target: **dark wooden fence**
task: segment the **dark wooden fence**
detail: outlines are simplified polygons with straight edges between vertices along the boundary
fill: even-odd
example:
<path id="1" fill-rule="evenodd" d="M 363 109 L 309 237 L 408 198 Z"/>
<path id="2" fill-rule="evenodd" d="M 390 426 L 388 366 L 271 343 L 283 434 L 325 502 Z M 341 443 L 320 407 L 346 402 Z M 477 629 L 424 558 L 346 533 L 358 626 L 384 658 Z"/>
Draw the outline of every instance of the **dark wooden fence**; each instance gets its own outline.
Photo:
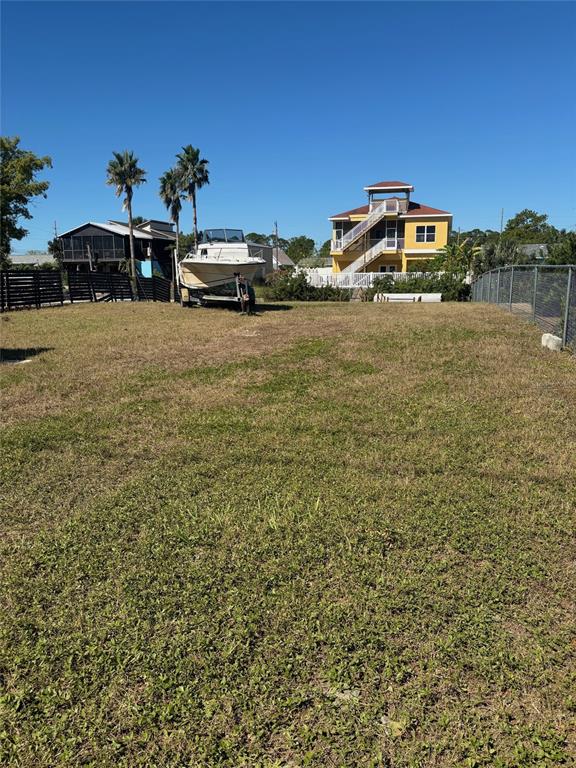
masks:
<path id="1" fill-rule="evenodd" d="M 68 271 L 68 278 L 70 302 L 86 301 L 105 302 L 116 301 L 133 300 L 132 289 L 128 275 L 121 273 L 78 272 Z"/>
<path id="2" fill-rule="evenodd" d="M 70 302 L 99 302 L 143 300 L 171 302 L 171 281 L 161 277 L 137 278 L 137 297 L 133 296 L 129 275 L 122 273 L 104 273 L 67 271 L 67 279 Z M 23 308 L 39 308 L 46 305 L 63 304 L 65 297 L 61 272 L 53 270 L 8 270 L 0 272 L 0 311 Z M 178 293 L 175 299 L 179 300 Z"/>
<path id="3" fill-rule="evenodd" d="M 141 300 L 147 300 L 165 302 L 169 302 L 171 294 L 171 281 L 161 277 L 155 276 L 149 278 L 137 277 L 138 298 Z"/>
<path id="4" fill-rule="evenodd" d="M 23 308 L 39 308 L 46 305 L 63 304 L 64 298 L 62 282 L 60 272 L 53 270 L 8 270 L 0 272 L 0 311 Z"/>

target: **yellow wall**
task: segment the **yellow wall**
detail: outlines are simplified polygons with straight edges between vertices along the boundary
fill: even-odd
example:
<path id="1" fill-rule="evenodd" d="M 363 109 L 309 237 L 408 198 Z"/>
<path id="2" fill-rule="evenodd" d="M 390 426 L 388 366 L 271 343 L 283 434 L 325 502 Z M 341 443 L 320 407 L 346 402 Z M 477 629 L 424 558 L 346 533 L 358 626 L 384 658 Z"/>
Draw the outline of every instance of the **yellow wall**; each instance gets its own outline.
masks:
<path id="1" fill-rule="evenodd" d="M 415 249 L 421 249 L 428 250 L 441 248 L 447 244 L 448 240 L 450 218 L 442 219 L 438 218 L 428 219 L 423 218 L 411 220 L 405 219 L 405 248 L 410 250 Z M 436 238 L 434 242 L 416 242 L 416 227 L 424 225 L 436 225 Z"/>
<path id="2" fill-rule="evenodd" d="M 450 217 L 442 218 L 423 218 L 405 219 L 405 249 L 429 251 L 440 249 L 447 244 L 451 221 Z M 408 263 L 417 261 L 430 259 L 434 257 L 434 253 L 422 253 L 422 255 L 402 253 L 401 257 L 395 254 L 384 254 L 369 264 L 366 271 L 378 272 L 381 265 L 395 265 L 398 271 L 407 271 Z M 436 238 L 434 242 L 416 242 L 416 227 L 424 225 L 436 225 Z M 336 273 L 341 271 L 360 255 L 356 250 L 353 257 L 347 255 L 332 255 L 332 271 Z M 365 216 L 354 217 L 354 221 L 364 220 Z"/>
<path id="3" fill-rule="evenodd" d="M 395 254 L 390 254 L 388 255 L 382 255 L 370 263 L 367 268 L 367 271 L 372 272 L 379 272 L 381 266 L 395 266 L 396 271 L 401 271 L 402 264 L 402 260 L 400 256 Z"/>
<path id="4" fill-rule="evenodd" d="M 380 256 L 369 264 L 365 270 L 369 272 L 378 272 L 381 266 L 395 266 L 397 271 L 401 271 L 403 263 L 401 256 L 394 253 Z M 338 256 L 332 256 L 332 270 L 334 274 L 340 272 L 353 261 L 356 259 L 345 258 Z"/>
<path id="5" fill-rule="evenodd" d="M 402 270 L 404 272 L 408 271 L 408 267 L 418 265 L 419 262 L 423 263 L 434 258 L 435 254 L 431 253 L 429 254 L 424 254 L 421 256 L 414 256 L 413 254 L 403 255 Z"/>
<path id="6" fill-rule="evenodd" d="M 332 256 L 332 272 L 335 273 L 340 272 L 347 266 L 355 260 L 355 259 L 346 258 L 337 256 Z"/>

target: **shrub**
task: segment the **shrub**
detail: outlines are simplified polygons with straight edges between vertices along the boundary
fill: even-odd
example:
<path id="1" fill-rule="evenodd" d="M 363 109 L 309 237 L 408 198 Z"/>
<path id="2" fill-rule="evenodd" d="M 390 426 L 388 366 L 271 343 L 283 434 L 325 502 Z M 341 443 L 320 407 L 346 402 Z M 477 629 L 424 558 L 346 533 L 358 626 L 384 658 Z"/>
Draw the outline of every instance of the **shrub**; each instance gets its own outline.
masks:
<path id="1" fill-rule="evenodd" d="M 267 276 L 264 297 L 271 300 L 284 301 L 288 300 L 303 301 L 350 301 L 350 292 L 345 289 L 339 289 L 331 286 L 315 287 L 309 283 L 305 273 L 293 270 L 287 271 L 282 270 L 274 272 Z"/>
<path id="2" fill-rule="evenodd" d="M 395 281 L 391 275 L 384 275 L 380 278 L 376 278 L 372 286 L 367 292 L 367 299 L 372 300 L 377 293 L 442 293 L 442 301 L 468 301 L 470 294 L 470 285 L 463 282 L 462 276 L 454 273 L 445 272 L 443 273 L 429 273 L 423 276 L 416 276 L 400 281 Z"/>

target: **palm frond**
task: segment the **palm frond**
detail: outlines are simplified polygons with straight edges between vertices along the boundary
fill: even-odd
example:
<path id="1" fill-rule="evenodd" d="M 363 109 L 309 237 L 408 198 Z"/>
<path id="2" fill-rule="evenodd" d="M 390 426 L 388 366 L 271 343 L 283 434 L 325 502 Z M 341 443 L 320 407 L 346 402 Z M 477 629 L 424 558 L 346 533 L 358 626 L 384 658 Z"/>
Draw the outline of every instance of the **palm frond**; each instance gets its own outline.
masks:
<path id="1" fill-rule="evenodd" d="M 181 190 L 191 196 L 193 191 L 201 188 L 209 182 L 208 160 L 200 157 L 200 150 L 190 145 L 182 147 L 182 152 L 177 154 L 177 165 L 176 167 L 180 177 Z"/>
<path id="2" fill-rule="evenodd" d="M 160 177 L 160 185 L 159 194 L 164 204 L 169 211 L 172 221 L 177 222 L 182 207 L 181 200 L 182 191 L 181 190 L 181 180 L 178 168 L 171 168 Z"/>
<path id="3" fill-rule="evenodd" d="M 109 161 L 107 169 L 107 176 L 106 183 L 111 186 L 115 186 L 115 194 L 119 197 L 125 193 L 124 208 L 132 196 L 132 192 L 133 188 L 146 182 L 146 172 L 138 166 L 138 159 L 132 151 L 125 150 L 124 152 L 119 152 L 113 151 L 113 159 Z"/>

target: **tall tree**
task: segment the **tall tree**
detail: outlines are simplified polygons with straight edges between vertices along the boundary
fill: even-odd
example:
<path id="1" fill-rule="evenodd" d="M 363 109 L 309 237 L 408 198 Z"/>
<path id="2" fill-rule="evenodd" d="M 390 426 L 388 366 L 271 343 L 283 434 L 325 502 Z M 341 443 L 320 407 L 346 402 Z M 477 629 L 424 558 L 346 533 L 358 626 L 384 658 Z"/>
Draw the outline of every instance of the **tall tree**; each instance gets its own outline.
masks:
<path id="1" fill-rule="evenodd" d="M 260 233 L 250 232 L 245 235 L 245 238 L 247 241 L 263 245 L 273 245 L 272 239 L 273 241 L 273 235 L 267 235 Z"/>
<path id="2" fill-rule="evenodd" d="M 106 184 L 116 187 L 115 192 L 117 197 L 124 195 L 123 210 L 127 210 L 128 218 L 130 249 L 130 267 L 133 289 L 136 290 L 136 273 L 132 210 L 132 201 L 134 188 L 146 182 L 146 172 L 138 166 L 138 159 L 132 151 L 125 150 L 124 152 L 113 152 L 113 159 L 108 163 Z"/>
<path id="3" fill-rule="evenodd" d="M 209 183 L 208 160 L 200 158 L 200 150 L 190 145 L 188 145 L 182 148 L 182 152 L 177 155 L 177 170 L 180 176 L 181 182 L 181 189 L 192 203 L 193 209 L 193 229 L 196 246 L 198 241 L 197 214 L 196 192 Z"/>
<path id="4" fill-rule="evenodd" d="M 559 265 L 576 264 L 576 232 L 572 231 L 568 231 L 563 233 L 560 241 L 551 245 L 546 259 L 546 263 Z"/>
<path id="5" fill-rule="evenodd" d="M 322 259 L 326 259 L 330 258 L 331 244 L 332 241 L 329 239 L 324 241 L 318 252 L 318 256 Z"/>
<path id="6" fill-rule="evenodd" d="M 511 240 L 521 244 L 540 243 L 552 243 L 558 240 L 558 230 L 553 226 L 548 223 L 548 214 L 539 214 L 533 210 L 525 209 L 517 214 L 508 221 L 503 232 L 503 238 Z"/>
<path id="7" fill-rule="evenodd" d="M 306 236 L 302 235 L 290 239 L 286 251 L 287 254 L 296 264 L 304 258 L 313 257 L 315 246 L 314 240 Z"/>
<path id="8" fill-rule="evenodd" d="M 59 269 L 63 269 L 63 253 L 62 240 L 58 236 L 53 239 L 48 241 L 47 247 L 48 253 L 52 256 L 54 260 L 57 264 Z"/>
<path id="9" fill-rule="evenodd" d="M 160 178 L 160 187 L 159 194 L 169 213 L 171 219 L 174 223 L 176 227 L 176 254 L 179 254 L 180 241 L 179 218 L 182 206 L 181 203 L 181 181 L 179 173 L 177 169 L 172 168 L 165 172 Z M 176 286 L 177 279 L 176 268 L 176 260 L 174 260 L 173 268 L 174 282 Z"/>
<path id="10" fill-rule="evenodd" d="M 188 233 L 188 234 L 181 232 L 179 240 L 179 248 L 178 257 L 181 258 L 185 256 L 193 250 L 195 242 L 193 233 Z"/>
<path id="11" fill-rule="evenodd" d="M 10 266 L 11 240 L 22 240 L 29 232 L 17 223 L 20 218 L 31 219 L 32 217 L 28 207 L 32 198 L 39 196 L 46 197 L 49 181 L 36 181 L 36 174 L 48 167 L 52 167 L 51 158 L 47 156 L 39 157 L 32 152 L 19 147 L 20 137 L 0 137 L 0 266 Z"/>

